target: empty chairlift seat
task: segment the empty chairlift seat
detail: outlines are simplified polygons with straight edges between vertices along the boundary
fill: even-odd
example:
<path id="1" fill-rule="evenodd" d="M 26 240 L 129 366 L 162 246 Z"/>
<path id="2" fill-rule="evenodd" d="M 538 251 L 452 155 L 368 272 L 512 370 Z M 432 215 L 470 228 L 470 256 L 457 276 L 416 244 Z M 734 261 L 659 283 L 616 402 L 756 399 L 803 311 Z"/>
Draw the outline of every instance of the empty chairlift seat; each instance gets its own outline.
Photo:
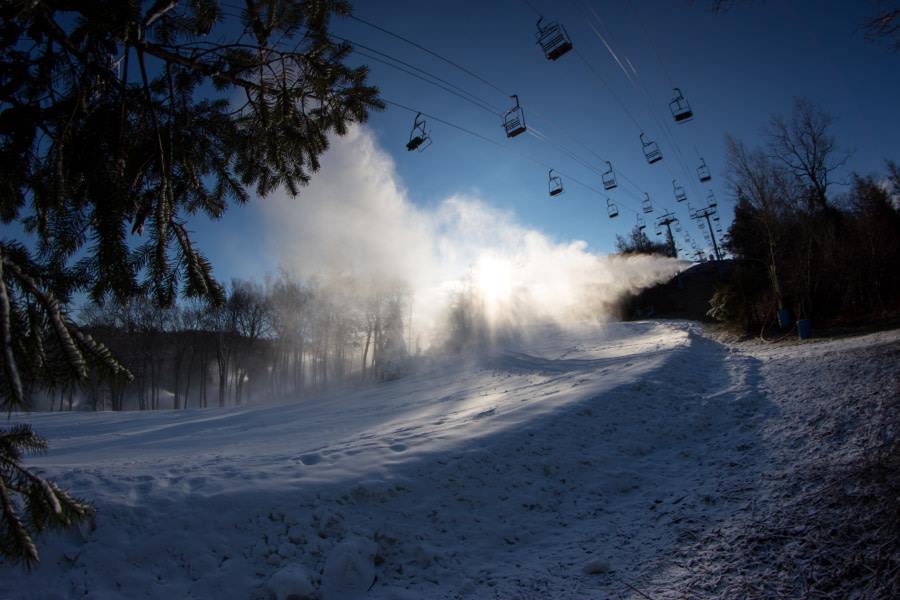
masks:
<path id="1" fill-rule="evenodd" d="M 613 189 L 617 187 L 617 182 L 615 173 L 610 161 L 606 161 L 608 168 L 602 175 L 602 180 L 603 186 L 605 190 L 609 190 Z"/>
<path id="2" fill-rule="evenodd" d="M 649 164 L 653 164 L 663 159 L 662 154 L 657 143 L 646 138 L 645 133 L 641 132 L 640 137 L 644 154 L 646 159 Z"/>
<path id="3" fill-rule="evenodd" d="M 675 96 L 673 100 L 669 104 L 671 112 L 675 121 L 680 123 L 688 121 L 693 118 L 693 113 L 691 107 L 679 88 L 674 88 Z"/>
<path id="4" fill-rule="evenodd" d="M 537 27 L 538 31 L 536 35 L 538 45 L 540 46 L 548 60 L 555 61 L 573 48 L 572 42 L 563 26 L 556 23 L 552 23 L 542 26 L 543 17 L 537 21 Z"/>
<path id="5" fill-rule="evenodd" d="M 518 95 L 510 96 L 515 99 L 515 105 L 506 112 L 503 117 L 503 125 L 508 138 L 514 137 L 526 131 L 524 113 L 519 103 Z"/>
<path id="6" fill-rule="evenodd" d="M 697 170 L 699 179 L 702 182 L 707 182 L 711 180 L 711 175 L 708 167 L 705 162 L 704 158 L 700 158 L 701 163 Z"/>
<path id="7" fill-rule="evenodd" d="M 708 205 L 709 208 L 716 208 L 717 206 L 717 200 L 713 192 L 714 191 L 710 191 L 707 197 Z"/>
<path id="8" fill-rule="evenodd" d="M 678 185 L 676 180 L 673 179 L 673 183 L 674 195 L 677 202 L 682 202 L 686 200 L 687 196 L 683 186 Z"/>
<path id="9" fill-rule="evenodd" d="M 426 123 L 419 112 L 414 121 L 409 140 L 406 146 L 408 151 L 412 151 L 416 150 L 420 152 L 424 150 L 431 145 L 431 139 L 426 129 Z"/>
<path id="10" fill-rule="evenodd" d="M 607 205 L 608 217 L 613 218 L 617 217 L 619 213 L 618 209 L 615 203 L 608 197 L 606 200 Z"/>
<path id="11" fill-rule="evenodd" d="M 645 193 L 645 198 L 642 202 L 642 209 L 644 213 L 652 213 L 654 209 L 653 208 L 651 200 L 648 193 Z"/>
<path id="12" fill-rule="evenodd" d="M 643 218 L 638 214 L 636 217 L 636 228 L 641 231 L 643 231 L 646 227 L 646 225 Z"/>
<path id="13" fill-rule="evenodd" d="M 563 192 L 563 184 L 561 178 L 557 175 L 553 175 L 553 169 L 551 169 L 548 174 L 549 182 L 548 180 L 549 191 L 549 195 L 552 197 L 559 195 Z"/>

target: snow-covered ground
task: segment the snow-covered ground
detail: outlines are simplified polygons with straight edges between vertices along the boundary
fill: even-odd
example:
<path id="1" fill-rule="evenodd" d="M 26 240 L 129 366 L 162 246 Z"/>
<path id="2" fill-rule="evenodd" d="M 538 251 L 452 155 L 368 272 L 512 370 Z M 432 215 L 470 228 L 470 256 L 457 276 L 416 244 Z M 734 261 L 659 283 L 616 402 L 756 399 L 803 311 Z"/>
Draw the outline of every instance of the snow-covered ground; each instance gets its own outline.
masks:
<path id="1" fill-rule="evenodd" d="M 584 326 L 576 330 L 540 328 L 524 339 L 452 364 L 436 363 L 400 380 L 368 388 L 348 388 L 296 403 L 236 408 L 138 413 L 59 413 L 19 416 L 51 441 L 51 452 L 29 462 L 98 509 L 94 527 L 40 536 L 41 564 L 31 572 L 0 565 L 0 599 L 110 598 L 411 599 L 471 598 L 536 599 L 665 597 L 697 572 L 686 552 L 745 514 L 755 514 L 769 473 L 789 471 L 792 456 L 815 425 L 805 411 L 827 409 L 828 388 L 840 392 L 865 377 L 864 389 L 896 393 L 896 352 L 871 352 L 900 347 L 900 331 L 823 342 L 769 346 L 758 344 L 726 345 L 706 336 L 698 325 L 681 322 L 643 322 Z M 815 368 L 829 360 L 850 366 L 842 372 Z M 858 352 L 868 352 L 878 360 L 853 367 Z"/>

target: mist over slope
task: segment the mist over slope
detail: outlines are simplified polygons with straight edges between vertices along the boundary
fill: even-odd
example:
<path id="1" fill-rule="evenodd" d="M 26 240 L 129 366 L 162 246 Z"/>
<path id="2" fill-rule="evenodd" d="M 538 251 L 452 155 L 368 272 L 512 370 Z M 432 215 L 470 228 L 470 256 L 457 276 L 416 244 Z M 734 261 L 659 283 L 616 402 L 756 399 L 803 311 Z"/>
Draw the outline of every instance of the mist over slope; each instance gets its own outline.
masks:
<path id="1" fill-rule="evenodd" d="M 332 140 L 332 147 L 323 158 L 321 171 L 296 199 L 281 191 L 261 201 L 271 252 L 279 258 L 283 269 L 297 277 L 347 277 L 372 283 L 397 282 L 409 287 L 414 297 L 412 319 L 430 341 L 451 306 L 463 296 L 478 305 L 489 328 L 495 330 L 543 320 L 563 324 L 587 318 L 605 318 L 611 306 L 622 294 L 666 280 L 684 264 L 673 259 L 644 256 L 622 257 L 591 254 L 585 241 L 560 242 L 520 223 L 514 215 L 492 208 L 487 200 L 469 195 L 453 195 L 432 208 L 421 207 L 412 200 L 397 175 L 394 163 L 367 128 L 356 127 L 343 137 Z"/>

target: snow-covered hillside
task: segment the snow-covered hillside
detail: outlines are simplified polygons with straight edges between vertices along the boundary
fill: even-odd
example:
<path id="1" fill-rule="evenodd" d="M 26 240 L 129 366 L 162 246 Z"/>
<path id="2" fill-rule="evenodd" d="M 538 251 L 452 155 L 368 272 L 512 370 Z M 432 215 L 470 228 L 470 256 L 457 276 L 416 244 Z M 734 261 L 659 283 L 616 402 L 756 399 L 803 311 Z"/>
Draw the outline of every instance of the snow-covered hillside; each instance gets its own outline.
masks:
<path id="1" fill-rule="evenodd" d="M 583 326 L 576 330 L 539 329 L 520 342 L 468 357 L 466 364 L 434 364 L 412 376 L 373 387 L 339 390 L 295 403 L 238 408 L 146 413 L 57 413 L 20 416 L 51 441 L 51 452 L 29 462 L 98 508 L 94 528 L 41 535 L 42 564 L 31 572 L 0 566 L 0 598 L 297 598 L 348 599 L 499 598 L 539 599 L 640 597 L 683 577 L 685 566 L 672 556 L 745 508 L 754 498 L 762 473 L 783 450 L 772 439 L 785 409 L 771 393 L 775 383 L 787 389 L 790 377 L 816 378 L 816 371 L 792 369 L 816 345 L 781 346 L 775 367 L 769 347 L 729 347 L 704 336 L 698 326 L 676 321 Z M 835 352 L 898 344 L 900 333 L 891 332 L 832 342 Z M 804 380 L 793 382 L 802 401 Z"/>

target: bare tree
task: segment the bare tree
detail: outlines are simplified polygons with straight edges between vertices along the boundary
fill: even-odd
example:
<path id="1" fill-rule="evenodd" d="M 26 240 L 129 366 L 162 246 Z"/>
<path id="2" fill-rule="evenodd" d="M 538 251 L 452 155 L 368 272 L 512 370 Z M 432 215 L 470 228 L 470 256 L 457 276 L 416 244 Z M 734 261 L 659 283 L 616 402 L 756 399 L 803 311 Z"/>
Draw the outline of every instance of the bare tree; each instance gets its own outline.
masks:
<path id="1" fill-rule="evenodd" d="M 874 41 L 886 40 L 894 51 L 900 52 L 900 6 L 895 2 L 888 2 L 882 1 L 878 3 L 880 7 L 878 12 L 865 20 L 864 25 L 867 38 Z"/>
<path id="2" fill-rule="evenodd" d="M 313 291 L 302 285 L 284 272 L 271 286 L 269 292 L 272 330 L 278 342 L 276 356 L 273 360 L 272 376 L 273 392 L 279 394 L 299 393 L 305 385 L 305 355 L 307 348 L 307 339 L 310 333 L 310 314 L 314 296 Z"/>
<path id="3" fill-rule="evenodd" d="M 900 5 L 894 0 L 873 0 L 875 7 L 872 14 L 863 21 L 863 29 L 868 40 L 877 42 L 883 40 L 887 41 L 893 50 L 900 52 Z M 726 12 L 736 5 L 743 4 L 763 4 L 766 0 L 709 0 L 708 5 L 710 11 L 717 13 Z"/>
<path id="4" fill-rule="evenodd" d="M 740 203 L 746 203 L 753 210 L 765 233 L 765 253 L 768 258 L 768 273 L 773 292 L 779 309 L 784 308 L 784 301 L 778 263 L 778 259 L 785 232 L 783 225 L 789 212 L 793 209 L 792 200 L 796 195 L 796 181 L 789 173 L 762 150 L 748 150 L 742 142 L 729 136 L 725 139 L 728 165 L 728 181 L 734 195 Z"/>
<path id="5" fill-rule="evenodd" d="M 233 280 L 231 293 L 226 303 L 226 311 L 229 315 L 229 320 L 237 337 L 237 346 L 238 352 L 234 357 L 235 404 L 240 404 L 244 399 L 246 383 L 250 377 L 251 371 L 258 358 L 255 354 L 258 341 L 271 333 L 270 304 L 266 294 L 259 284 L 243 281 Z"/>
<path id="6" fill-rule="evenodd" d="M 846 164 L 849 154 L 839 152 L 836 141 L 830 130 L 833 123 L 833 117 L 821 110 L 807 99 L 800 98 L 795 100 L 793 112 L 790 120 L 785 120 L 782 116 L 772 115 L 769 126 L 770 150 L 772 157 L 782 164 L 808 191 L 808 209 L 819 208 L 823 210 L 828 208 L 828 187 L 833 184 L 834 173 Z"/>

